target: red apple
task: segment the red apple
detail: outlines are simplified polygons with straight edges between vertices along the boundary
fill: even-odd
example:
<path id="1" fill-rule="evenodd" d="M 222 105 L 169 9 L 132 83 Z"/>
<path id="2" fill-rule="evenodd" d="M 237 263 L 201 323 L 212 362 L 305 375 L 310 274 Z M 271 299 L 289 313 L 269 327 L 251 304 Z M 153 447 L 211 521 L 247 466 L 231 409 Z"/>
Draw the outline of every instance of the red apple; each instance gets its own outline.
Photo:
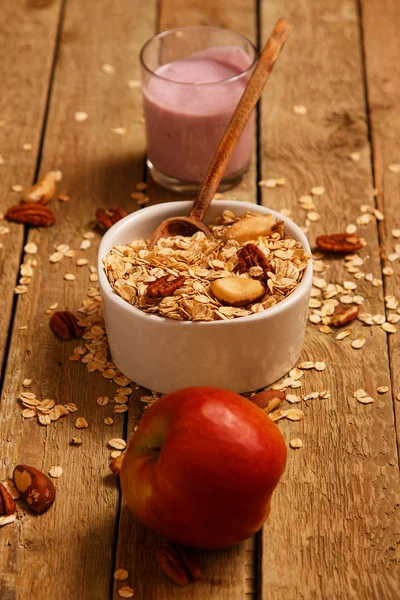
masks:
<path id="1" fill-rule="evenodd" d="M 121 486 L 129 508 L 146 526 L 171 540 L 185 545 L 206 548 L 220 548 L 235 544 L 249 537 L 260 528 L 269 514 L 271 497 L 286 464 L 286 447 L 282 434 L 266 413 L 243 397 L 233 392 L 211 387 L 192 387 L 173 392 L 163 397 L 145 413 L 126 453 L 121 471 Z"/>

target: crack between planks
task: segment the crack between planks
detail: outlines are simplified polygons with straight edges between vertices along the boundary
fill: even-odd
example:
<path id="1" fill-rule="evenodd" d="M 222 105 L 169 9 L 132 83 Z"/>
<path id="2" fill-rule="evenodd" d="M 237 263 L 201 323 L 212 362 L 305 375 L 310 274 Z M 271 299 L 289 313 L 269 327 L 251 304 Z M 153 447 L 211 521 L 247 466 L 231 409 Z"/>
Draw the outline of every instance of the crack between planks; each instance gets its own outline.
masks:
<path id="1" fill-rule="evenodd" d="M 55 43 L 52 64 L 50 70 L 49 79 L 41 132 L 39 146 L 33 178 L 31 183 L 34 184 L 36 182 L 40 168 L 45 135 L 53 85 L 56 66 L 59 54 L 60 41 L 65 10 L 66 0 L 61 0 L 60 12 L 55 37 Z M 0 371 L 0 398 L 3 392 L 5 373 L 6 375 L 9 354 L 16 316 L 18 301 L 18 295 L 14 295 L 12 303 L 9 326 L 5 344 L 3 364 Z M 19 256 L 19 265 L 23 264 L 24 248 L 28 239 L 30 228 L 28 225 L 24 225 L 24 230 L 21 249 Z M 15 285 L 17 285 L 20 274 L 18 269 L 16 276 Z"/>
<path id="2" fill-rule="evenodd" d="M 372 125 L 368 87 L 368 83 L 366 63 L 365 42 L 363 27 L 363 17 L 362 0 L 356 0 L 358 15 L 360 41 L 361 59 L 363 89 L 364 89 L 365 106 L 367 121 L 367 128 L 369 144 L 371 152 L 371 161 L 370 159 L 373 186 L 376 188 L 378 178 L 374 160 L 375 157 L 374 152 L 375 148 L 374 139 L 372 131 Z M 387 290 L 385 280 L 382 271 L 384 264 L 384 258 L 386 250 L 386 239 L 384 221 L 378 221 L 377 226 L 381 272 L 381 276 L 383 283 L 383 292 L 385 297 Z M 400 425 L 397 421 L 396 416 L 394 385 L 392 370 L 389 335 L 386 333 L 386 340 L 388 360 L 388 364 L 392 394 L 393 415 L 396 431 Z M 382 187 L 374 197 L 374 204 L 377 209 L 384 214 L 383 188 L 383 180 Z M 396 442 L 397 458 L 399 464 L 400 461 L 400 448 Z M 384 302 L 385 318 L 388 312 L 385 301 Z"/>
<path id="3" fill-rule="evenodd" d="M 256 201 L 258 205 L 262 205 L 262 198 L 261 189 L 258 183 L 261 179 L 261 97 L 256 106 L 256 180 Z M 256 21 L 255 25 L 256 33 L 256 45 L 259 53 L 261 50 L 261 0 L 255 0 L 255 17 Z"/>

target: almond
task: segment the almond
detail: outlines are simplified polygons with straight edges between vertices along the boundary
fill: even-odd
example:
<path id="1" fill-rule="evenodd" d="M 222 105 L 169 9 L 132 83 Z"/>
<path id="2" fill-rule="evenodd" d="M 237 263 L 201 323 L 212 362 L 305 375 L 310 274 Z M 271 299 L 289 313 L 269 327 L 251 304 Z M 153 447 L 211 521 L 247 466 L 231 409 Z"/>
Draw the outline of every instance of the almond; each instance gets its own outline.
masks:
<path id="1" fill-rule="evenodd" d="M 112 472 L 117 475 L 120 475 L 120 473 L 122 466 L 123 461 L 125 457 L 125 452 L 122 452 L 120 455 L 115 458 L 109 463 L 109 467 Z"/>
<path id="2" fill-rule="evenodd" d="M 49 509 L 53 503 L 55 498 L 55 489 L 53 484 L 49 478 L 43 473 L 34 467 L 26 465 L 18 465 L 14 470 L 13 476 L 15 485 L 20 494 L 22 499 L 26 502 L 31 510 L 37 513 L 42 513 Z"/>
<path id="3" fill-rule="evenodd" d="M 264 216 L 251 217 L 244 219 L 242 219 L 233 224 L 227 231 L 225 235 L 225 240 L 235 240 L 241 244 L 251 240 L 256 240 L 261 236 L 267 236 L 271 235 L 273 228 L 277 223 L 275 219 L 272 215 L 266 215 Z"/>
<path id="4" fill-rule="evenodd" d="M 26 190 L 23 196 L 23 202 L 28 203 L 34 203 L 47 204 L 53 197 L 56 191 L 56 180 L 55 173 L 56 172 L 52 171 L 47 173 L 43 178 L 30 188 Z"/>
<path id="5" fill-rule="evenodd" d="M 286 396 L 284 392 L 280 391 L 272 390 L 265 390 L 256 394 L 250 398 L 250 401 L 257 405 L 260 408 L 264 410 L 267 414 L 280 405 L 284 401 Z"/>
<path id="6" fill-rule="evenodd" d="M 261 299 L 264 295 L 266 290 L 263 284 L 258 280 L 233 277 L 227 277 L 213 281 L 210 286 L 211 290 L 214 295 L 222 304 L 226 304 L 230 306 L 240 307 Z"/>

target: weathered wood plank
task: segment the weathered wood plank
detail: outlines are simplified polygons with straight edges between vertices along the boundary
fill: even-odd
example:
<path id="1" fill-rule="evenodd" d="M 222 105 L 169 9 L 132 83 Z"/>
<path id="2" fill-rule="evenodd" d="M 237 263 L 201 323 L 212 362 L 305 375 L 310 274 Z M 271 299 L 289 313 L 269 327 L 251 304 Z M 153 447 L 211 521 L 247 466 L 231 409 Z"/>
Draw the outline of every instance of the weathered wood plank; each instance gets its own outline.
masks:
<path id="1" fill-rule="evenodd" d="M 385 221 L 381 222 L 379 231 L 384 255 L 388 257 L 395 252 L 395 246 L 399 248 L 400 240 L 393 237 L 392 231 L 400 228 L 400 219 L 398 210 L 400 194 L 400 173 L 395 173 L 390 170 L 390 165 L 400 165 L 400 110 L 398 104 L 400 89 L 400 40 L 398 34 L 398 24 L 400 20 L 400 4 L 394 0 L 385 0 L 379 3 L 373 0 L 361 1 L 368 106 L 370 122 L 375 185 L 377 189 L 377 206 L 385 214 Z M 389 336 L 389 348 L 393 397 L 400 395 L 400 336 Z M 394 275 L 385 278 L 384 288 L 387 295 L 395 295 L 400 301 L 399 292 L 400 287 L 399 278 L 400 273 L 399 258 L 392 263 L 386 259 L 383 264 L 394 268 Z M 396 415 L 398 444 L 400 448 L 400 403 L 394 399 Z"/>
<path id="2" fill-rule="evenodd" d="M 186 588 L 180 588 L 168 581 L 155 562 L 154 553 L 160 541 L 158 537 L 144 529 L 132 516 L 123 502 L 119 529 L 116 568 L 126 568 L 131 572 L 137 597 L 153 600 L 171 598 L 217 598 L 221 600 L 241 600 L 245 597 L 253 597 L 255 585 L 253 574 L 254 568 L 254 541 L 250 540 L 244 544 L 231 550 L 220 552 L 204 552 L 201 556 L 204 567 L 204 580 Z M 256 36 L 255 4 L 251 1 L 227 3 L 208 0 L 200 4 L 191 0 L 163 0 L 160 9 L 159 29 L 164 30 L 175 27 L 200 24 L 221 26 L 238 31 L 255 42 Z M 242 183 L 232 190 L 224 193 L 224 197 L 256 202 L 257 194 L 256 163 L 256 141 L 255 139 L 252 164 Z M 151 204 L 176 199 L 176 195 L 170 194 L 158 186 L 150 182 L 149 191 Z M 136 405 L 130 415 L 128 431 L 132 432 L 140 411 L 140 396 L 148 392 L 142 390 L 138 392 Z M 117 589 L 122 586 L 115 584 L 113 597 L 118 598 Z"/>
<path id="3" fill-rule="evenodd" d="M 67 360 L 77 342 L 60 342 L 50 332 L 46 310 L 54 302 L 59 302 L 59 309 L 77 310 L 91 285 L 88 268 L 74 265 L 78 257 L 89 258 L 89 264 L 96 264 L 97 237 L 87 251 L 78 251 L 82 233 L 87 230 L 97 207 L 118 205 L 132 211 L 136 208 L 129 195 L 144 175 L 144 144 L 143 125 L 140 121 L 140 90 L 129 90 L 125 80 L 139 78 L 137 55 L 140 46 L 154 31 L 156 19 L 155 2 L 123 1 L 84 2 L 69 0 L 66 8 L 40 173 L 56 168 L 63 170 L 64 178 L 59 190 L 70 195 L 70 203 L 51 202 L 57 217 L 56 225 L 46 230 L 29 232 L 29 240 L 38 244 L 38 262 L 28 294 L 19 298 L 2 402 L 0 432 L 2 453 L 1 476 L 8 476 L 16 464 L 25 462 L 47 471 L 53 465 L 61 465 L 65 472 L 56 482 L 57 494 L 56 502 L 49 512 L 37 518 L 22 512 L 15 527 L 10 525 L 0 530 L 0 596 L 7 599 L 64 597 L 99 600 L 110 596 L 114 556 L 115 530 L 119 501 L 119 490 L 109 475 L 107 440 L 124 435 L 124 415 L 114 415 L 114 424 L 108 428 L 103 422 L 104 416 L 112 414 L 112 406 L 98 407 L 95 399 L 101 395 L 113 396 L 117 386 L 107 381 L 98 373 L 88 373 L 84 366 Z M 24 376 L 33 378 L 32 390 L 41 398 L 54 398 L 60 403 L 75 401 L 80 411 L 46 427 L 40 426 L 35 419 L 22 421 L 17 399 Z M 57 264 L 51 264 L 48 257 L 61 242 L 77 250 L 75 258 L 65 258 Z M 84 416 L 89 423 L 89 429 L 77 430 L 74 426 L 76 416 Z M 108 62 L 116 68 L 113 76 L 103 73 L 100 66 Z M 84 122 L 75 122 L 75 111 L 86 111 L 89 118 Z M 110 127 L 127 127 L 127 136 L 120 136 L 111 132 Z M 69 445 L 73 436 L 80 436 L 84 443 L 77 448 Z M 76 274 L 76 281 L 65 281 L 62 276 L 68 272 Z"/>
<path id="4" fill-rule="evenodd" d="M 44 8 L 37 7 L 38 2 L 25 3 L 15 2 L 2 4 L 1 11 L 0 44 L 2 55 L 0 67 L 0 78 L 2 89 L 0 100 L 0 212 L 5 213 L 8 208 L 19 201 L 19 195 L 11 190 L 12 186 L 17 184 L 28 187 L 33 181 L 39 150 L 43 121 L 56 41 L 57 30 L 62 1 L 56 0 Z M 15 224 L 10 224 L 0 220 L 0 227 L 8 227 L 10 231 L 0 236 L 0 276 L 2 291 L 0 295 L 0 373 L 3 363 L 13 304 L 14 290 L 17 281 L 25 227 Z M 23 144 L 32 144 L 32 150 L 23 150 Z"/>
<path id="5" fill-rule="evenodd" d="M 398 595 L 395 567 L 397 531 L 395 511 L 399 486 L 393 412 L 390 394 L 378 396 L 376 387 L 390 384 L 386 333 L 378 326 L 368 328 L 357 321 L 351 327 L 353 336 L 339 342 L 331 335 L 320 333 L 315 325 L 309 326 L 302 359 L 325 361 L 327 368 L 323 373 L 306 371 L 300 393 L 330 389 L 330 398 L 300 403 L 306 415 L 301 423 L 280 422 L 286 441 L 299 436 L 305 445 L 299 451 L 289 450 L 287 471 L 276 493 L 270 517 L 263 531 L 262 597 L 266 599 L 301 598 L 307 599 L 394 598 Z M 272 1 L 262 3 L 262 38 L 266 37 L 277 18 L 283 14 L 294 22 L 295 28 L 263 98 L 261 118 L 262 178 L 282 176 L 288 181 L 285 187 L 263 190 L 263 203 L 276 209 L 290 208 L 293 218 L 301 224 L 305 224 L 305 213 L 296 201 L 300 195 L 308 194 L 313 186 L 326 186 L 326 194 L 314 198 L 321 221 L 310 223 L 308 236 L 312 243 L 318 234 L 342 231 L 350 223 L 355 223 L 362 203 L 372 204 L 372 181 L 365 106 L 357 3 L 332 0 L 321 2 Z M 335 283 L 353 279 L 358 285 L 356 293 L 366 297 L 361 311 L 384 313 L 382 289 L 347 274 L 341 259 L 326 259 L 326 272 L 317 275 Z M 374 221 L 359 229 L 369 245 L 359 253 L 365 260 L 362 270 L 381 278 L 377 229 Z M 377 400 L 373 405 L 361 405 L 351 396 L 357 388 L 363 388 Z M 368 339 L 362 351 L 352 349 L 350 341 L 361 333 Z M 309 111 L 304 117 L 292 113 L 293 105 L 304 105 Z M 361 159 L 354 163 L 348 156 L 354 151 L 360 152 Z"/>

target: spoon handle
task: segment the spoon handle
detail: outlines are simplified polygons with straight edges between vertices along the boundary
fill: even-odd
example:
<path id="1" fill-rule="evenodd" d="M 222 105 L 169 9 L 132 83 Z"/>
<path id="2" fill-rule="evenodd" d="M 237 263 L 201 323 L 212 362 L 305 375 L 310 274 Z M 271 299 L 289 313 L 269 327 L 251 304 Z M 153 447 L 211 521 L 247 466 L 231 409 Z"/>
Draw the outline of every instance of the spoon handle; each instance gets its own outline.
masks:
<path id="1" fill-rule="evenodd" d="M 288 37 L 293 26 L 288 20 L 281 18 L 276 24 L 260 56 L 256 66 L 226 129 L 213 158 L 189 216 L 202 221 L 218 187 L 233 152 L 259 98 L 277 59 Z"/>

